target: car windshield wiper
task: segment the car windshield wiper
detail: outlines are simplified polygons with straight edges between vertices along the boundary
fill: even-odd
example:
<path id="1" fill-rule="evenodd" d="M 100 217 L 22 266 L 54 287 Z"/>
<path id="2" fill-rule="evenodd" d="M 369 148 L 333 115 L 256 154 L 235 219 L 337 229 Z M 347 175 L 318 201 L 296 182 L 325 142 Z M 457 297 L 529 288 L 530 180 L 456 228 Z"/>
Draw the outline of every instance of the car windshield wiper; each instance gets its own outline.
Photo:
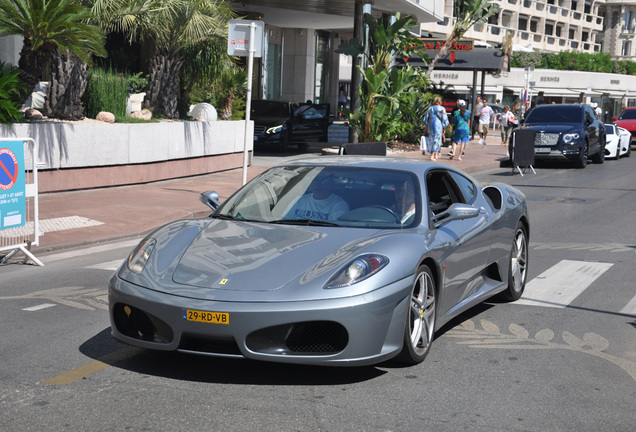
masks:
<path id="1" fill-rule="evenodd" d="M 282 219 L 278 220 L 274 220 L 269 223 L 278 224 L 300 225 L 315 226 L 341 226 L 341 225 L 333 222 L 325 221 L 310 219 Z"/>
<path id="2" fill-rule="evenodd" d="M 231 215 L 227 214 L 213 214 L 212 216 L 213 218 L 217 218 L 223 220 L 243 221 L 245 221 L 245 220 L 239 212 L 236 216 Z"/>

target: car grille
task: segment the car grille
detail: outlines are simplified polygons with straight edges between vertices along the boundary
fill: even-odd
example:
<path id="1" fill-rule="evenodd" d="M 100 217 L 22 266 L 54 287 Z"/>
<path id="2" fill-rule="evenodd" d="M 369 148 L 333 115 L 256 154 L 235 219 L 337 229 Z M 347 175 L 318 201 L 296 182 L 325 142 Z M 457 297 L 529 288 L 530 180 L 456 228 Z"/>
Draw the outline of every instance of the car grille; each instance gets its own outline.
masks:
<path id="1" fill-rule="evenodd" d="M 266 127 L 264 126 L 258 125 L 254 125 L 254 133 L 255 135 L 259 135 L 263 134 L 266 130 Z"/>
<path id="2" fill-rule="evenodd" d="M 557 144 L 559 139 L 560 133 L 550 133 L 538 132 L 535 137 L 535 146 L 552 146 Z"/>
<path id="3" fill-rule="evenodd" d="M 292 352 L 303 353 L 324 353 L 322 354 L 336 353 L 343 350 L 348 342 L 348 338 L 346 332 L 342 326 L 336 323 L 324 321 L 322 322 L 312 322 L 297 324 L 292 330 L 287 339 L 287 345 Z"/>
<path id="4" fill-rule="evenodd" d="M 348 343 L 348 334 L 345 328 L 339 323 L 328 321 L 312 321 L 287 324 L 261 329 L 249 335 L 246 340 L 246 344 L 249 349 L 255 352 L 280 355 L 290 354 L 299 355 L 330 355 L 343 351 Z"/>
<path id="5" fill-rule="evenodd" d="M 151 315 L 133 306 L 117 303 L 113 308 L 113 318 L 116 329 L 122 334 L 131 338 L 158 343 L 162 343 L 167 344 L 173 341 L 173 333 L 171 329 L 166 323 Z"/>

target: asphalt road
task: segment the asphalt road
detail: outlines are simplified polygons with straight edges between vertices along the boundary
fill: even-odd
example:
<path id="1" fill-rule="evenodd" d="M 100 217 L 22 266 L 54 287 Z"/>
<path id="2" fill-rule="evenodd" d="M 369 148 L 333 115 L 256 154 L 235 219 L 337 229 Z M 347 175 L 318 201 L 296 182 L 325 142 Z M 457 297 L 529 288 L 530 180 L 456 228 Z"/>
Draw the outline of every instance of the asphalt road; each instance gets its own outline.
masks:
<path id="1" fill-rule="evenodd" d="M 636 420 L 636 289 L 632 279 L 636 262 L 636 226 L 631 219 L 636 210 L 635 157 L 577 170 L 555 166 L 537 167 L 537 174 L 512 175 L 509 168 L 476 174 L 480 180 L 506 182 L 518 187 L 527 195 L 531 216 L 529 285 L 521 301 L 512 304 L 488 302 L 459 317 L 440 331 L 426 360 L 420 365 L 405 368 L 388 362 L 374 367 L 333 369 L 229 360 L 140 350 L 117 343 L 110 337 L 106 291 L 107 278 L 133 247 L 135 240 L 46 256 L 46 267 L 11 265 L 0 268 L 0 430 L 60 430 L 111 431 L 120 430 L 311 431 L 633 431 Z"/>

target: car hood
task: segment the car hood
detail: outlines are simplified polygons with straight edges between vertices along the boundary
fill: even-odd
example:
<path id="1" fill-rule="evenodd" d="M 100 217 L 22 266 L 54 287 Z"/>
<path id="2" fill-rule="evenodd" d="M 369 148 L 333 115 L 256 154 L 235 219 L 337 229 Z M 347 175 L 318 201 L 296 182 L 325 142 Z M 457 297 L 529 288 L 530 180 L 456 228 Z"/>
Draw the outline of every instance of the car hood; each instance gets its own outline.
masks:
<path id="1" fill-rule="evenodd" d="M 267 116 L 265 117 L 252 118 L 254 124 L 262 126 L 269 127 L 281 125 L 287 121 L 289 117 L 277 116 Z"/>
<path id="2" fill-rule="evenodd" d="M 615 124 L 621 127 L 631 131 L 636 129 L 636 119 L 626 119 L 622 120 L 618 120 L 614 121 Z"/>
<path id="3" fill-rule="evenodd" d="M 569 123 L 539 123 L 535 124 L 531 124 L 525 125 L 525 128 L 534 129 L 538 132 L 542 131 L 546 133 L 566 133 L 579 130 L 580 131 L 582 129 L 582 125 Z"/>
<path id="4" fill-rule="evenodd" d="M 246 291 L 250 292 L 279 290 L 290 282 L 301 284 L 318 279 L 322 285 L 332 276 L 335 270 L 355 256 L 364 248 L 375 242 L 373 236 L 378 230 L 313 227 L 215 220 L 202 230 L 189 246 L 174 269 L 172 280 L 178 284 L 218 290 Z"/>

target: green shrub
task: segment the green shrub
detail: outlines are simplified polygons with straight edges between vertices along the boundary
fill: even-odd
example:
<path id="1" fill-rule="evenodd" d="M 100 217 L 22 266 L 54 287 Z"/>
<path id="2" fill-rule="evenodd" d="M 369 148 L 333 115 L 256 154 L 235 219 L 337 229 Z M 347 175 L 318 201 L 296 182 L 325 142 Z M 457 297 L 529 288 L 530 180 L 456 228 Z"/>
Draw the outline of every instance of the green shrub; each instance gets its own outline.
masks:
<path id="1" fill-rule="evenodd" d="M 138 93 L 145 92 L 148 84 L 148 80 L 141 71 L 137 73 L 133 74 L 128 77 L 128 81 L 129 89 L 130 93 Z"/>
<path id="2" fill-rule="evenodd" d="M 116 118 L 122 118 L 126 116 L 126 111 L 128 92 L 128 79 L 124 76 L 112 71 L 112 69 L 106 69 L 94 68 L 89 71 L 86 89 L 83 99 L 85 105 L 87 117 L 94 118 L 101 111 L 107 111 L 113 113 Z"/>
<path id="3" fill-rule="evenodd" d="M 4 63 L 0 62 L 0 123 L 6 124 L 16 122 L 23 114 L 19 111 L 20 105 L 20 96 L 24 89 L 19 80 L 19 70 Z"/>

